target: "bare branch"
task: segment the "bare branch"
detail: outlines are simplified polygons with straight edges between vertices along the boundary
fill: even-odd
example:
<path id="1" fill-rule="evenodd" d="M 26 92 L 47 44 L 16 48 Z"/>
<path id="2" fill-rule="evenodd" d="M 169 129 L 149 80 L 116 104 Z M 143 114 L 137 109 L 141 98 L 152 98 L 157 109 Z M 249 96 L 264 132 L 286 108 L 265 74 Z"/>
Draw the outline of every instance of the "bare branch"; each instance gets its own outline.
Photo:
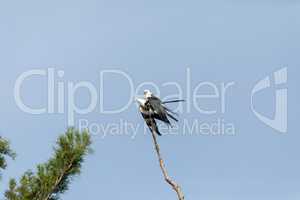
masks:
<path id="1" fill-rule="evenodd" d="M 164 164 L 164 162 L 161 155 L 160 150 L 160 149 L 159 145 L 157 141 L 156 134 L 154 131 L 151 131 L 153 140 L 155 147 L 156 152 L 158 157 L 160 167 L 163 174 L 165 180 L 172 188 L 177 194 L 179 200 L 184 200 L 184 195 L 180 186 L 174 181 L 169 177 L 168 173 Z"/>

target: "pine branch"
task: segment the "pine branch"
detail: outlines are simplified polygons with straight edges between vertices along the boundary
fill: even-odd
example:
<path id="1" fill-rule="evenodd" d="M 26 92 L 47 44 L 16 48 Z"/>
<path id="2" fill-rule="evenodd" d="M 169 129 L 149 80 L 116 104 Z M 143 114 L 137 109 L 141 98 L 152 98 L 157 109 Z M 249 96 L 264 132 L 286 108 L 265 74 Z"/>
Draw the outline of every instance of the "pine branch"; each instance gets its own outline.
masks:
<path id="1" fill-rule="evenodd" d="M 5 157 L 11 157 L 13 159 L 15 158 L 16 154 L 11 150 L 9 146 L 9 142 L 8 141 L 0 137 L 0 169 L 5 169 L 7 167 L 7 163 Z M 0 173 L 0 177 L 1 179 L 1 175 Z"/>
<path id="2" fill-rule="evenodd" d="M 177 194 L 179 200 L 184 200 L 184 195 L 180 186 L 174 181 L 169 177 L 168 173 L 164 164 L 164 160 L 163 160 L 160 152 L 160 148 L 159 145 L 157 141 L 156 134 L 154 131 L 151 131 L 153 140 L 155 147 L 156 152 L 159 162 L 160 167 L 163 174 L 165 180 L 172 188 Z"/>
<path id="3" fill-rule="evenodd" d="M 80 133 L 71 127 L 65 134 L 59 137 L 56 143 L 56 147 L 54 149 L 54 156 L 46 163 L 38 165 L 36 173 L 29 171 L 24 174 L 18 184 L 13 178 L 10 182 L 9 188 L 5 194 L 6 200 L 56 200 L 60 199 L 60 195 L 67 191 L 71 181 L 74 176 L 80 174 L 81 167 L 85 156 L 91 152 L 90 146 L 91 142 L 90 135 L 86 132 Z"/>

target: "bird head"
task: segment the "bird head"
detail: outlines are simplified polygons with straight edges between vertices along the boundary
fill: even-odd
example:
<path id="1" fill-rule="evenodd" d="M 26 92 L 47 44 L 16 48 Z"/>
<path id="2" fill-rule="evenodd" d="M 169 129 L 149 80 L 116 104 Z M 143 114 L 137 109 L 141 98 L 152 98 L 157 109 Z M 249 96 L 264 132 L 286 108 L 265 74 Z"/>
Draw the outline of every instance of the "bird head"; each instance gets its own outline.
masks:
<path id="1" fill-rule="evenodd" d="M 145 91 L 144 89 L 144 97 L 147 98 L 151 97 L 152 96 L 152 92 L 150 90 L 146 89 Z"/>

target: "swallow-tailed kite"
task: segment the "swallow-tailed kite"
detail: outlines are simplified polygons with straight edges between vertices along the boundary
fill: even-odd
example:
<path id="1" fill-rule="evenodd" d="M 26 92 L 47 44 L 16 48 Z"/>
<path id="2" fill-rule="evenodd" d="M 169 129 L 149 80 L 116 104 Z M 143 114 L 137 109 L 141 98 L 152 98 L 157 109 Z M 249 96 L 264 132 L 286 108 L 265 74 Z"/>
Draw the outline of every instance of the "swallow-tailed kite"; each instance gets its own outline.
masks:
<path id="1" fill-rule="evenodd" d="M 165 104 L 185 101 L 183 100 L 178 100 L 162 101 L 157 97 L 152 94 L 149 90 L 145 90 L 144 93 L 144 98 L 136 98 L 136 100 L 139 104 L 139 109 L 146 123 L 150 130 L 155 132 L 156 134 L 161 135 L 157 126 L 156 121 L 157 120 L 159 120 L 165 123 L 169 126 L 171 126 L 171 123 L 169 119 L 170 118 L 177 122 L 178 120 L 172 115 L 177 115 L 173 111 L 166 107 Z"/>

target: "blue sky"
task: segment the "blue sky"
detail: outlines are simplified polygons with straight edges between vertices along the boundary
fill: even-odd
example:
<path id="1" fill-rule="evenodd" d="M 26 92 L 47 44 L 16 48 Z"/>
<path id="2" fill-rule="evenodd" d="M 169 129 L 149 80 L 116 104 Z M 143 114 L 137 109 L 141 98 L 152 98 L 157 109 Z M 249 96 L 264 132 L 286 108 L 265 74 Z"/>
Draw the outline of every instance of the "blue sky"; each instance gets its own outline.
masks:
<path id="1" fill-rule="evenodd" d="M 99 92 L 100 74 L 104 70 L 120 70 L 131 78 L 135 89 L 139 84 L 150 81 L 158 85 L 162 97 L 175 93 L 174 88 L 162 86 L 167 82 L 177 82 L 185 93 L 188 88 L 186 84 L 186 71 L 188 67 L 191 72 L 191 86 L 193 90 L 200 82 L 210 82 L 219 87 L 222 83 L 235 82 L 226 95 L 226 113 L 220 112 L 220 99 L 203 102 L 208 109 L 216 109 L 217 113 L 210 115 L 200 113 L 192 106 L 191 112 L 187 112 L 185 104 L 180 116 L 179 126 L 182 127 L 184 120 L 212 123 L 219 119 L 234 124 L 236 134 L 216 136 L 196 134 L 188 135 L 165 135 L 159 139 L 169 172 L 181 184 L 187 199 L 234 200 L 272 200 L 298 200 L 300 195 L 298 186 L 300 182 L 299 139 L 298 127 L 299 103 L 298 85 L 300 42 L 300 21 L 299 4 L 295 1 L 268 0 L 262 1 L 224 1 L 220 0 L 204 1 L 100 1 L 93 0 L 81 1 L 29 1 L 1 1 L 0 10 L 0 51 L 1 55 L 0 64 L 2 70 L 0 82 L 1 96 L 1 120 L 0 133 L 11 141 L 13 147 L 18 153 L 17 161 L 9 162 L 9 167 L 3 175 L 0 192 L 4 191 L 10 177 L 18 177 L 28 169 L 33 169 L 37 163 L 45 162 L 52 154 L 52 147 L 58 135 L 64 132 L 68 125 L 68 115 L 64 113 L 33 115 L 23 112 L 16 103 L 14 97 L 14 88 L 17 78 L 24 72 L 34 69 L 45 70 L 52 68 L 64 71 L 64 77 L 54 79 L 64 83 L 86 81 L 92 83 Z M 75 179 L 69 191 L 61 197 L 66 200 L 104 198 L 102 199 L 176 199 L 175 195 L 163 181 L 153 149 L 150 134 L 139 134 L 133 139 L 127 135 L 112 135 L 102 138 L 101 133 L 93 136 L 95 153 L 87 158 L 81 175 Z M 257 82 L 284 67 L 288 67 L 288 84 L 282 87 L 288 87 L 288 132 L 283 134 L 267 126 L 256 118 L 251 109 L 250 98 L 252 88 Z M 75 115 L 75 125 L 82 118 L 99 125 L 118 123 L 122 119 L 137 125 L 144 124 L 133 101 L 124 112 L 116 114 L 104 114 L 99 111 L 100 102 L 98 97 L 97 106 L 94 111 L 84 115 Z M 105 77 L 105 90 L 103 94 L 105 101 L 105 108 L 110 109 L 123 105 L 132 97 L 128 95 L 129 87 L 128 80 L 119 75 L 109 75 Z M 44 105 L 47 100 L 47 83 L 45 77 L 35 77 L 25 82 L 22 88 L 22 99 L 32 106 Z M 274 93 L 276 88 L 272 86 L 264 93 L 259 94 L 255 101 L 256 109 L 270 117 L 274 115 Z M 79 90 L 75 97 L 77 106 L 85 107 L 90 103 L 89 93 L 85 90 Z"/>

